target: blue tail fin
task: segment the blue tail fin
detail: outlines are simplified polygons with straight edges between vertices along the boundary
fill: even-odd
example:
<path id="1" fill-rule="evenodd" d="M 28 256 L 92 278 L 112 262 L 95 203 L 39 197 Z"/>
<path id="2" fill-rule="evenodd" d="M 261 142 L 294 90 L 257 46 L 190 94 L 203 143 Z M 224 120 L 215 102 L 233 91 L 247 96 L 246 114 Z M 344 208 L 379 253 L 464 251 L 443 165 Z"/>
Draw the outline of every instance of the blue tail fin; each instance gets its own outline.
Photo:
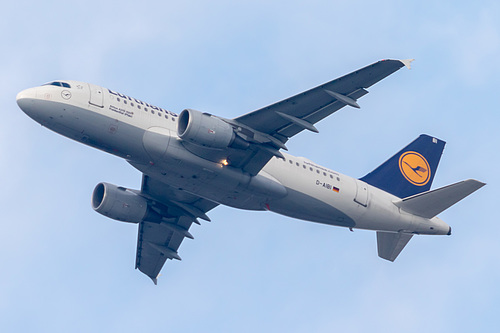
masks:
<path id="1" fill-rule="evenodd" d="M 431 185 L 435 174 L 445 145 L 444 141 L 423 134 L 373 171 L 360 179 L 369 184 L 399 197 L 403 198 L 430 190 Z"/>

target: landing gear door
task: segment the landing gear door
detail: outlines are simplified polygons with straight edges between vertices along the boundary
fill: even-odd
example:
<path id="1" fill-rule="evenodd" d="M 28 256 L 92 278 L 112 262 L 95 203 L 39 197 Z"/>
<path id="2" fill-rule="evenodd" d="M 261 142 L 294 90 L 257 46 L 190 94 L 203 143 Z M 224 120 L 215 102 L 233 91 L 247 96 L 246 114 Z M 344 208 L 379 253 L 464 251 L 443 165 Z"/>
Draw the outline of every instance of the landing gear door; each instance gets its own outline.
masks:
<path id="1" fill-rule="evenodd" d="M 355 180 L 356 184 L 356 194 L 354 200 L 354 201 L 363 206 L 366 207 L 368 203 L 368 185 L 365 183 L 361 181 L 357 180 Z"/>
<path id="2" fill-rule="evenodd" d="M 103 108 L 103 92 L 101 87 L 96 85 L 90 84 L 89 83 L 90 97 L 89 104 L 102 108 Z"/>

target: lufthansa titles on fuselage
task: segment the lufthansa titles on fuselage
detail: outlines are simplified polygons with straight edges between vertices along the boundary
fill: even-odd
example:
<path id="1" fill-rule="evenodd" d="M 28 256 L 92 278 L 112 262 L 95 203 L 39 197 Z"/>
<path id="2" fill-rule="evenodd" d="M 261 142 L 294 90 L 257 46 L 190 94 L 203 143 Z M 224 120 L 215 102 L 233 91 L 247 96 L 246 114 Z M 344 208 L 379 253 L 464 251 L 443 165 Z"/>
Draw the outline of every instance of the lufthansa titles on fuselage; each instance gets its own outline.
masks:
<path id="1" fill-rule="evenodd" d="M 172 112 L 156 106 L 150 104 L 142 101 L 117 92 L 113 91 L 110 89 L 108 89 L 108 92 L 113 95 L 117 96 L 117 98 L 122 98 L 129 101 L 133 103 L 134 102 L 145 107 L 149 107 L 150 109 L 155 110 L 159 112 L 164 112 L 169 115 L 173 117 L 178 117 L 178 115 Z M 111 107 L 110 106 L 111 111 L 118 112 L 120 112 L 121 108 L 115 108 L 118 110 L 111 109 Z M 132 111 L 132 115 L 124 114 L 130 117 L 134 115 Z"/>

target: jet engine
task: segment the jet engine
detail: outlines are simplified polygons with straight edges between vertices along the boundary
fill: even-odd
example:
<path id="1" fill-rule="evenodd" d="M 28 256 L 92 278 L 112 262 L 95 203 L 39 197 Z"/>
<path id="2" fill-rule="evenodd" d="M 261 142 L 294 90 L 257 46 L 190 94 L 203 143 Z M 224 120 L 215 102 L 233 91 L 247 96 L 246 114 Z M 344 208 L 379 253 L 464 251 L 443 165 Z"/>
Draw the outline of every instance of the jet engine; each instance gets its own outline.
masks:
<path id="1" fill-rule="evenodd" d="M 148 201 L 143 197 L 131 190 L 111 184 L 102 182 L 98 184 L 95 188 L 92 195 L 92 208 L 97 212 L 109 218 L 124 222 L 137 223 L 144 221 L 156 222 L 160 222 L 162 218 L 159 214 L 149 208 Z"/>
<path id="2" fill-rule="evenodd" d="M 185 109 L 179 115 L 177 131 L 179 137 L 184 140 L 197 145 L 212 148 L 227 148 L 232 144 L 235 138 L 235 134 L 231 125 L 225 122 L 221 119 L 212 115 L 195 110 L 189 109 Z"/>

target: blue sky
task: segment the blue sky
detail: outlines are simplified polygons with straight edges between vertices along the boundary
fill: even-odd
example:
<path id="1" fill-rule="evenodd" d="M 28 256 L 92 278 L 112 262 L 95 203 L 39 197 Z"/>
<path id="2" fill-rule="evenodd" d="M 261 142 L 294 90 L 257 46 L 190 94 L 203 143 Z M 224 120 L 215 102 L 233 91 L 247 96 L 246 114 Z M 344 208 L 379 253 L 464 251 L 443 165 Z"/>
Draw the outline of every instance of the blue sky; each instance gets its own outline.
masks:
<path id="1" fill-rule="evenodd" d="M 2 263 L 0 278 L 0 326 L 3 332 L 173 331 L 190 332 L 253 332 L 257 331 L 320 332 L 342 331 L 361 332 L 455 332 L 490 331 L 498 327 L 497 313 L 500 306 L 500 226 L 496 212 L 498 186 L 499 102 L 497 90 L 500 71 L 500 4 L 496 1 L 466 2 L 376 1 L 223 1 L 105 2 L 91 0 L 77 4 L 54 1 L 21 1 L 4 4 L 0 22 L 1 62 L 0 99 L 5 117 L 0 123 L 2 229 L 0 236 Z M 158 287 L 134 268 L 137 227 L 97 215 L 90 207 L 90 196 L 96 183 L 105 181 L 138 189 L 141 175 L 120 159 L 70 141 L 38 125 L 21 112 L 14 101 L 17 91 L 56 79 L 73 79 L 95 83 L 177 112 L 189 107 L 231 118 L 282 99 L 384 58 L 416 58 L 411 70 L 403 69 L 371 88 L 369 94 L 360 100 L 361 110 L 346 108 L 318 124 L 319 134 L 303 133 L 289 141 L 290 152 L 351 176 L 363 176 L 423 132 L 448 141 L 433 187 L 475 177 L 489 185 L 439 216 L 453 227 L 452 237 L 415 236 L 395 263 L 378 259 L 374 233 L 313 224 L 263 212 L 246 212 L 220 206 L 209 214 L 213 221 L 191 228 L 196 240 L 186 240 L 179 251 L 184 261 L 166 263 Z"/>

